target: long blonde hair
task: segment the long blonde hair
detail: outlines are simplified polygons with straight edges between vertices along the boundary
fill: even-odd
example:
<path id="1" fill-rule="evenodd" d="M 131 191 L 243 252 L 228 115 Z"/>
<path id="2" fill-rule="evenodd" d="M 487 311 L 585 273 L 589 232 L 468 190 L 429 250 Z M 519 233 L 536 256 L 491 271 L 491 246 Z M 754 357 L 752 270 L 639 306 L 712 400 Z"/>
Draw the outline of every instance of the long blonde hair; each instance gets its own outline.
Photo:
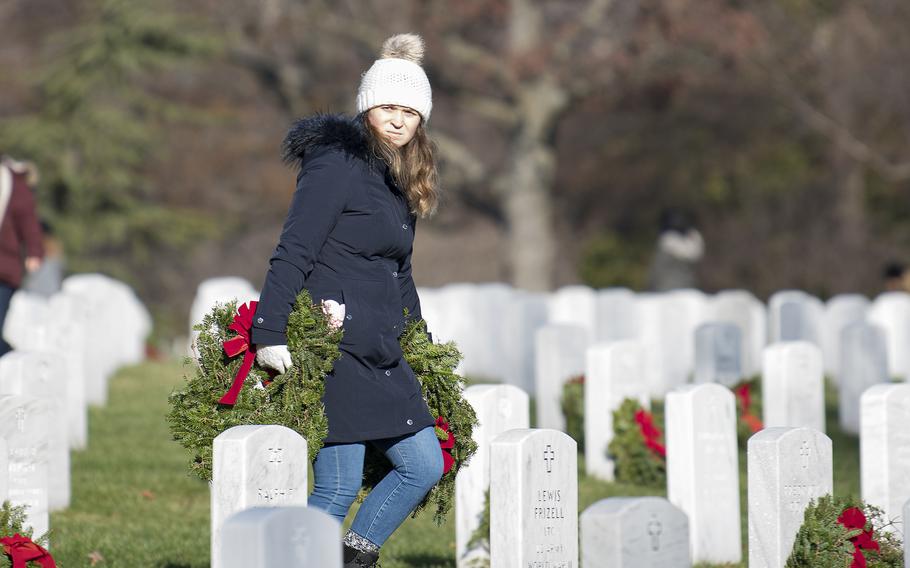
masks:
<path id="1" fill-rule="evenodd" d="M 426 133 L 423 121 L 418 127 L 412 140 L 401 149 L 388 140 L 370 124 L 366 113 L 362 113 L 362 118 L 368 137 L 371 151 L 389 166 L 391 175 L 406 194 L 411 212 L 422 218 L 428 217 L 435 213 L 438 203 L 438 176 L 435 158 L 435 146 Z"/>

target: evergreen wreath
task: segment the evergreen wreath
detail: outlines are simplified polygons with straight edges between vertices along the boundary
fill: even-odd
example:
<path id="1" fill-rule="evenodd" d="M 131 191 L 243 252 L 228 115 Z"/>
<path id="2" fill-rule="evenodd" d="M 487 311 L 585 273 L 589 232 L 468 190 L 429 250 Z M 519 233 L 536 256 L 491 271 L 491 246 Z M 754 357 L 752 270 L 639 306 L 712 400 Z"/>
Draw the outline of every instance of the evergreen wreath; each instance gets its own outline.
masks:
<path id="1" fill-rule="evenodd" d="M 654 487 L 661 487 L 666 485 L 666 456 L 657 448 L 661 445 L 657 439 L 651 439 L 650 446 L 645 431 L 649 429 L 642 423 L 650 424 L 656 431 L 652 433 L 659 438 L 662 419 L 645 412 L 636 399 L 627 398 L 613 413 L 613 424 L 614 436 L 607 449 L 607 454 L 615 463 L 615 481 Z"/>
<path id="2" fill-rule="evenodd" d="M 809 504 L 804 513 L 804 521 L 796 536 L 793 549 L 786 563 L 786 568 L 817 568 L 821 567 L 856 568 L 862 567 L 875 568 L 902 568 L 904 559 L 898 530 L 882 530 L 888 527 L 893 528 L 893 524 L 885 519 L 882 510 L 854 498 L 840 498 L 827 495 Z"/>
<path id="3" fill-rule="evenodd" d="M 560 401 L 561 407 L 566 423 L 566 433 L 576 441 L 577 445 L 577 449 L 579 453 L 584 453 L 584 386 L 585 376 L 582 374 L 573 377 L 566 381 L 563 386 Z"/>
<path id="4" fill-rule="evenodd" d="M 293 365 L 285 374 L 278 375 L 253 364 L 234 405 L 228 407 L 217 402 L 228 389 L 241 365 L 242 357 L 227 357 L 222 344 L 232 337 L 229 328 L 237 311 L 237 302 L 216 305 L 194 329 L 200 333 L 196 342 L 197 362 L 193 376 L 187 377 L 183 389 L 172 393 L 169 398 L 171 409 L 167 417 L 173 438 L 193 453 L 189 471 L 208 482 L 212 476 L 212 455 L 214 438 L 231 427 L 242 425 L 282 425 L 298 432 L 307 440 L 310 461 L 314 460 L 328 432 L 328 424 L 323 405 L 324 381 L 340 355 L 338 345 L 344 330 L 333 328 L 321 307 L 313 305 L 308 292 L 304 290 L 298 296 L 288 322 L 287 337 Z M 409 320 L 400 339 L 405 358 L 421 384 L 425 399 L 433 418 L 444 417 L 455 440 L 453 448 L 447 450 L 455 460 L 453 466 L 414 511 L 414 517 L 428 505 L 435 505 L 435 522 L 441 523 L 454 502 L 454 480 L 458 471 L 477 450 L 471 434 L 477 421 L 472 408 L 462 397 L 464 379 L 453 372 L 461 357 L 454 343 L 433 344 L 425 333 L 423 322 Z M 379 451 L 369 451 L 365 460 L 361 500 L 392 467 Z M 437 427 L 437 437 L 444 442 L 449 434 Z"/>
<path id="5" fill-rule="evenodd" d="M 26 506 L 13 506 L 10 501 L 3 501 L 0 505 L 0 538 L 12 537 L 17 534 L 30 539 L 33 537 L 33 528 L 26 526 Z M 0 545 L 0 568 L 12 568 L 12 561 L 3 552 L 3 547 Z M 45 533 L 40 537 L 34 540 L 35 543 L 46 548 L 49 540 L 49 533 Z M 38 562 L 27 562 L 28 567 L 38 566 Z"/>

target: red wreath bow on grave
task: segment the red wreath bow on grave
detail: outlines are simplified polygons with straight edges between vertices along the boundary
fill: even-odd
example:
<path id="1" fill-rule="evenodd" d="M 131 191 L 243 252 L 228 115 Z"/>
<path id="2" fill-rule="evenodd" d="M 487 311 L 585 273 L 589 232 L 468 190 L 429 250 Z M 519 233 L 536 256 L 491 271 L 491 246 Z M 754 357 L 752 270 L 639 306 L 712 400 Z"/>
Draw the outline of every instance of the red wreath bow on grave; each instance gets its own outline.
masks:
<path id="1" fill-rule="evenodd" d="M 873 529 L 865 530 L 866 518 L 860 508 L 852 507 L 844 510 L 836 521 L 849 530 L 858 530 L 863 531 L 850 539 L 854 546 L 853 561 L 850 568 L 866 568 L 867 564 L 862 549 L 880 551 L 879 543 L 873 537 Z"/>
<path id="2" fill-rule="evenodd" d="M 439 441 L 444 463 L 444 474 L 450 471 L 454 464 L 454 458 L 451 454 L 451 449 L 454 448 L 455 442 L 455 435 L 451 432 L 448 422 L 441 416 L 436 419 L 435 426 L 446 434 L 447 438 Z"/>
<path id="3" fill-rule="evenodd" d="M 749 427 L 753 433 L 757 432 L 763 428 L 763 424 L 761 420 L 750 412 L 751 400 L 750 384 L 744 384 L 737 388 L 735 393 L 741 404 L 742 408 L 742 419 Z"/>
<path id="4" fill-rule="evenodd" d="M 44 568 L 56 568 L 56 565 L 49 552 L 28 538 L 17 534 L 11 537 L 0 538 L 0 543 L 3 547 L 4 554 L 11 559 L 12 564 L 12 568 L 26 568 L 28 562 L 37 562 Z"/>
<path id="5" fill-rule="evenodd" d="M 635 420 L 638 425 L 642 437 L 647 447 L 654 453 L 662 457 L 666 457 L 666 452 L 665 448 L 659 441 L 661 434 L 660 430 L 653 424 L 653 419 L 651 414 L 643 409 L 638 409 L 635 414 Z"/>
<path id="6" fill-rule="evenodd" d="M 228 357 L 234 357 L 244 352 L 244 356 L 241 365 L 236 375 L 229 390 L 218 400 L 219 404 L 234 405 L 244 382 L 255 360 L 256 348 L 251 342 L 251 333 L 253 318 L 258 302 L 252 301 L 238 308 L 238 313 L 229 327 L 230 330 L 237 332 L 239 335 L 223 342 L 223 348 Z"/>

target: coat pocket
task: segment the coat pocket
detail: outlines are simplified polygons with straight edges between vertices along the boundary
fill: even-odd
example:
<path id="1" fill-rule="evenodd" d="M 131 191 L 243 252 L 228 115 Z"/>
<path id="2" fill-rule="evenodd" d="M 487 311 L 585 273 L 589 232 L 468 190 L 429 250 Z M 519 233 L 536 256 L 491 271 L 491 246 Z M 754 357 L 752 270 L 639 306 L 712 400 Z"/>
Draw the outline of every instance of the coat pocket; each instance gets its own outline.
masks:
<path id="1" fill-rule="evenodd" d="M 402 353 L 398 342 L 397 323 L 390 315 L 388 283 L 377 281 L 352 281 L 343 285 L 343 294 L 346 304 L 346 311 L 342 344 L 350 352 L 360 358 L 369 365 L 382 367 L 394 365 L 400 358 Z"/>

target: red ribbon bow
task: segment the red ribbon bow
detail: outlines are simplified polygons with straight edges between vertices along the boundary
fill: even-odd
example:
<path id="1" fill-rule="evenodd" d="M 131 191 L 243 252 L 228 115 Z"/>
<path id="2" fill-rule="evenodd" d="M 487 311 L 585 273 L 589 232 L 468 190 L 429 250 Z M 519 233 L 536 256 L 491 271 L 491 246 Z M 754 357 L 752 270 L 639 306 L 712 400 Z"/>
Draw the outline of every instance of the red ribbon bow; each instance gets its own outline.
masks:
<path id="1" fill-rule="evenodd" d="M 654 425 L 652 415 L 643 409 L 638 409 L 635 414 L 635 420 L 639 427 L 640 432 L 647 447 L 654 453 L 662 457 L 666 457 L 666 452 L 665 448 L 659 441 L 661 434 L 660 430 Z"/>
<path id="2" fill-rule="evenodd" d="M 0 544 L 2 544 L 5 555 L 11 559 L 12 563 L 12 568 L 26 568 L 28 562 L 37 562 L 44 568 L 56 568 L 56 565 L 49 552 L 28 538 L 17 534 L 11 537 L 0 538 Z"/>
<path id="3" fill-rule="evenodd" d="M 448 422 L 441 416 L 436 419 L 435 426 L 447 434 L 447 438 L 439 441 L 444 463 L 444 474 L 449 472 L 453 466 L 455 460 L 451 453 L 451 449 L 454 448 L 456 439 L 454 435 L 451 431 Z"/>
<path id="4" fill-rule="evenodd" d="M 880 551 L 879 543 L 873 539 L 873 532 L 872 528 L 865 530 L 866 522 L 866 517 L 860 509 L 855 507 L 851 507 L 844 510 L 836 521 L 849 530 L 861 530 L 862 532 L 849 539 L 854 545 L 853 561 L 850 568 L 866 568 L 867 564 L 861 549 L 873 550 Z"/>
<path id="5" fill-rule="evenodd" d="M 750 384 L 744 384 L 736 389 L 736 395 L 739 399 L 742 407 L 742 419 L 749 427 L 753 433 L 757 432 L 763 428 L 763 424 L 761 420 L 750 412 L 751 401 Z"/>
<path id="6" fill-rule="evenodd" d="M 251 330 L 254 316 L 258 302 L 252 301 L 238 308 L 238 312 L 228 329 L 237 332 L 237 336 L 223 342 L 223 348 L 228 357 L 234 357 L 240 354 L 245 353 L 242 362 L 229 390 L 219 399 L 219 403 L 229 405 L 235 404 L 244 382 L 255 360 L 256 347 L 251 342 Z"/>

